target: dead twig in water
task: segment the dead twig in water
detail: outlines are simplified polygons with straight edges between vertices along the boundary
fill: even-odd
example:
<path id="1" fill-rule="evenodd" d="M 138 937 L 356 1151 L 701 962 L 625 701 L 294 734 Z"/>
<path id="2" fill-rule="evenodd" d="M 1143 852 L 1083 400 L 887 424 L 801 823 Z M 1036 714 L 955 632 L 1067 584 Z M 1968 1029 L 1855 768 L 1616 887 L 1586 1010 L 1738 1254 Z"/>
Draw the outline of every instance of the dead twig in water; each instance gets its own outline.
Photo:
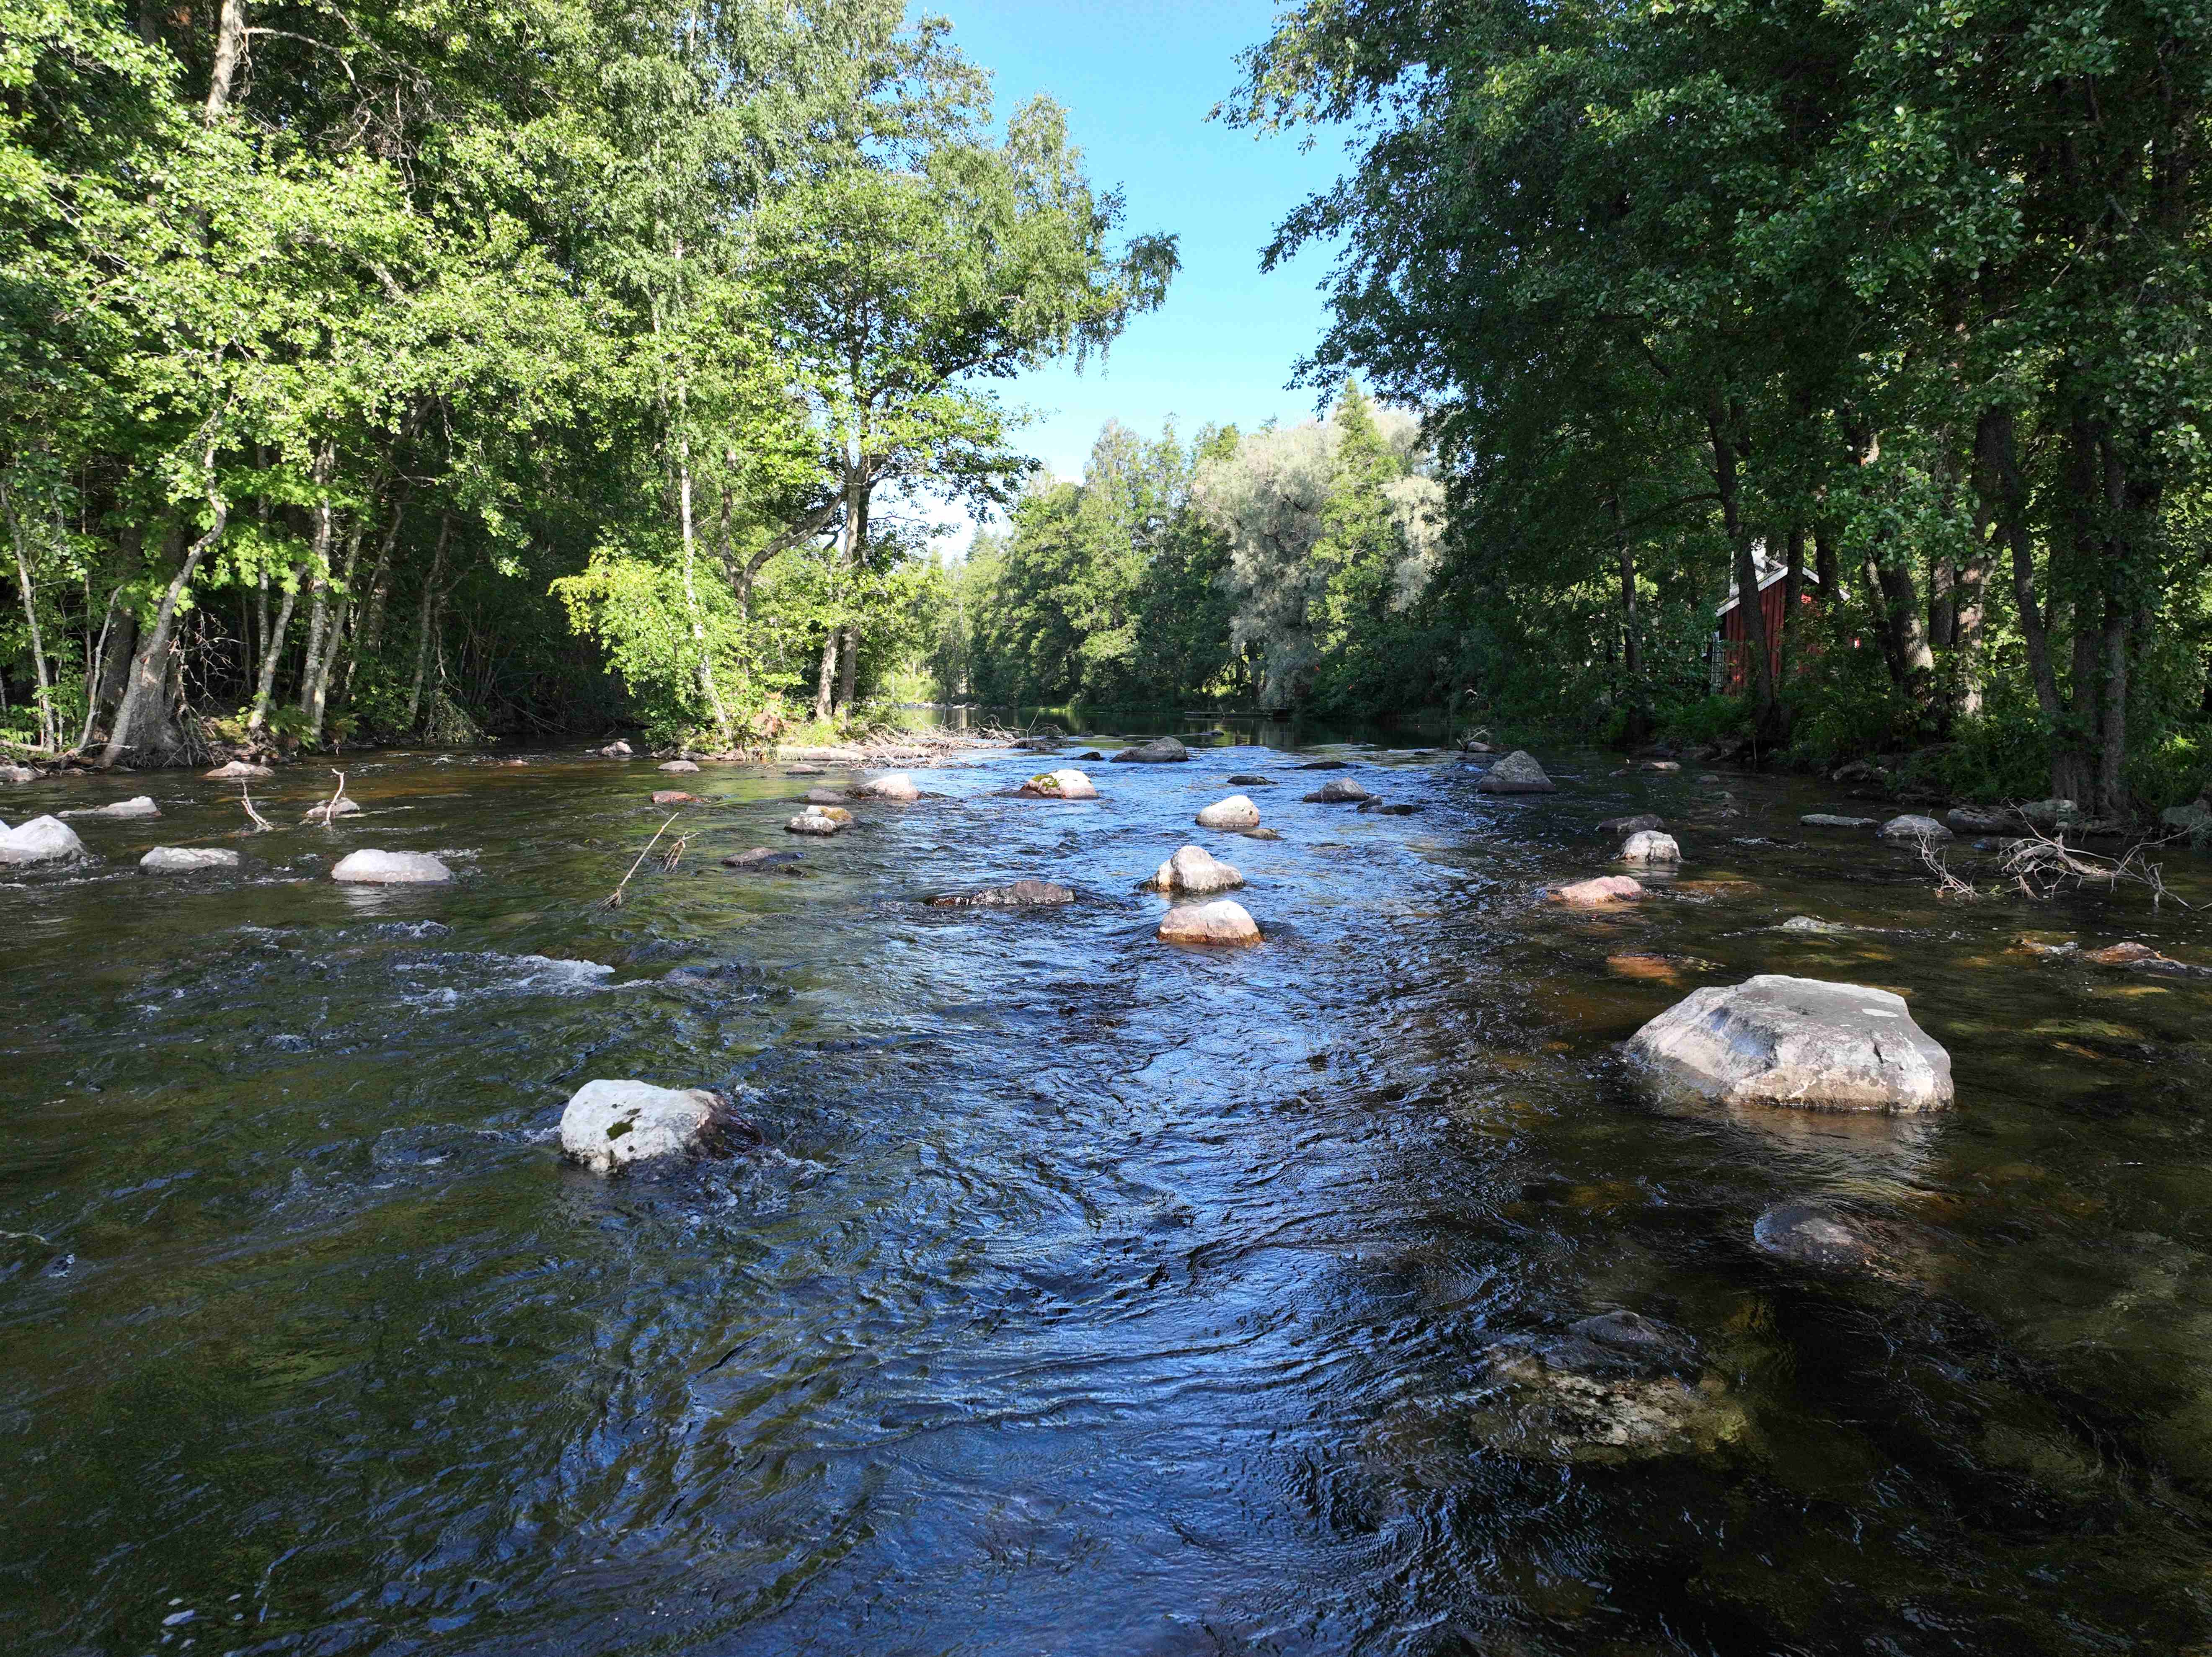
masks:
<path id="1" fill-rule="evenodd" d="M 646 859 L 667 828 L 676 822 L 679 813 L 670 816 L 641 853 L 611 894 L 597 907 L 611 909 L 621 907 L 626 885 Z M 678 848 L 680 852 L 683 839 L 679 837 Z"/>
<path id="2" fill-rule="evenodd" d="M 337 786 L 331 798 L 321 809 L 320 814 L 325 827 L 334 827 L 337 816 L 337 808 L 343 795 L 345 779 L 344 773 L 333 770 L 333 774 L 338 778 Z"/>
<path id="3" fill-rule="evenodd" d="M 260 815 L 251 800 L 246 782 L 241 779 L 241 803 L 256 832 L 272 832 L 274 826 Z"/>
<path id="4" fill-rule="evenodd" d="M 1932 841 L 1922 840 L 1918 845 L 1923 863 L 1936 880 L 1936 895 L 1939 901 L 1972 901 L 1982 895 L 1973 886 L 1950 871 L 1945 862 L 1937 853 Z"/>
<path id="5" fill-rule="evenodd" d="M 668 852 L 663 854 L 660 859 L 660 866 L 664 872 L 673 872 L 688 844 L 688 835 L 678 836 Z"/>
<path id="6" fill-rule="evenodd" d="M 2150 892 L 2154 910 L 2169 900 L 2191 911 L 2197 907 L 2173 894 L 2163 883 L 2162 865 L 2148 862 L 2145 852 L 2167 843 L 2164 841 L 2138 842 L 2117 859 L 2066 846 L 2063 832 L 2049 836 L 2031 825 L 2028 837 L 2012 841 L 2004 848 L 2000 866 L 2027 897 L 2044 901 L 2063 889 L 2095 882 L 2113 889 L 2123 883 L 2141 885 Z"/>

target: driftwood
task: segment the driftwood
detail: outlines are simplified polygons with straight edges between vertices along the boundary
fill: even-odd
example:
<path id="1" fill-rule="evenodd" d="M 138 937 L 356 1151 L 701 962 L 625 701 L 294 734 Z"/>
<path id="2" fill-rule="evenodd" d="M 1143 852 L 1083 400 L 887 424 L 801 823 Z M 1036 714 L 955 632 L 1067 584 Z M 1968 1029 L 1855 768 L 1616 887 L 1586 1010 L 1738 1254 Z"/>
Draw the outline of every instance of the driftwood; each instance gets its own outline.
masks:
<path id="1" fill-rule="evenodd" d="M 607 898 L 602 900 L 599 907 L 611 909 L 621 907 L 624 900 L 624 890 L 630 877 L 634 876 L 666 831 L 678 819 L 680 813 L 670 816 L 660 827 Z M 679 837 L 675 854 L 680 854 L 683 846 L 683 837 Z M 665 866 L 673 868 L 673 856 Z"/>
<path id="2" fill-rule="evenodd" d="M 2186 910 L 2197 908 L 2169 890 L 2162 878 L 2162 865 L 2151 862 L 2146 853 L 2171 842 L 2167 840 L 2140 841 L 2116 859 L 2066 846 L 2063 830 L 2052 836 L 2031 827 L 2029 835 L 2009 842 L 2002 848 L 1999 866 L 2025 895 L 2042 901 L 2063 890 L 2096 883 L 2113 889 L 2123 884 L 2140 885 L 2149 892 L 2155 909 L 2170 900 Z"/>

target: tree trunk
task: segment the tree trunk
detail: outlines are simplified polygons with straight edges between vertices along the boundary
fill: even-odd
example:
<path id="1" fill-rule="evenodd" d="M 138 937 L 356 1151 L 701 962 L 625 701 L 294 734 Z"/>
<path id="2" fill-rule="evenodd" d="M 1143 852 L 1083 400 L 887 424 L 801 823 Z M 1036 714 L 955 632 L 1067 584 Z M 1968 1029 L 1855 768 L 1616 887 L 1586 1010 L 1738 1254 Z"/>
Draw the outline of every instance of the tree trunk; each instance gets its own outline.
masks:
<path id="1" fill-rule="evenodd" d="M 1781 649 L 1781 664 L 1784 679 L 1796 663 L 1805 574 L 1806 531 L 1802 524 L 1792 523 L 1787 532 Z"/>
<path id="2" fill-rule="evenodd" d="M 406 711 L 400 729 L 407 733 L 415 731 L 428 658 L 434 609 L 437 600 L 451 525 L 450 513 L 441 513 L 441 529 L 431 568 L 425 579 L 421 596 L 415 671 Z"/>
<path id="3" fill-rule="evenodd" d="M 300 576 L 285 589 L 263 655 L 254 701 L 248 719 L 246 730 L 251 736 L 265 728 L 275 683 L 300 589 L 307 576 L 304 567 Z"/>
<path id="4" fill-rule="evenodd" d="M 97 762 L 100 769 L 112 768 L 133 746 L 132 737 L 158 721 L 158 741 L 137 744 L 167 757 L 182 745 L 169 710 L 167 668 L 178 610 L 185 590 L 204 556 L 218 543 L 227 523 L 228 504 L 210 484 L 208 493 L 211 520 L 206 531 L 191 545 L 157 608 L 153 628 L 133 659 L 129 682 L 109 738 Z M 204 457 L 203 468 L 212 476 L 212 449 Z"/>
<path id="5" fill-rule="evenodd" d="M 1631 743 L 1640 741 L 1648 731 L 1648 719 L 1637 599 L 1635 558 L 1632 545 L 1626 531 L 1618 492 L 1609 495 L 1607 504 L 1613 524 L 1621 616 L 1622 669 L 1627 701 L 1627 727 L 1624 733 Z"/>
<path id="6" fill-rule="evenodd" d="M 1813 531 L 1814 555 L 1814 575 L 1821 590 L 1820 601 L 1824 606 L 1839 604 L 1841 601 L 1839 558 L 1832 534 L 1825 525 L 1816 524 Z"/>
<path id="7" fill-rule="evenodd" d="M 367 513 L 364 508 L 353 513 L 345 553 L 336 586 L 333 608 L 322 648 L 313 667 L 308 689 L 309 740 L 319 740 L 324 726 L 331 677 L 343 644 L 353 609 L 352 584 L 362 540 L 366 530 Z"/>
<path id="8" fill-rule="evenodd" d="M 333 511 L 328 494 L 328 483 L 334 460 L 333 446 L 326 443 L 317 455 L 311 471 L 318 493 L 311 512 L 312 536 L 309 567 L 311 574 L 309 633 L 299 689 L 299 709 L 307 720 L 303 739 L 311 744 L 319 741 L 321 724 L 318 683 L 330 633 L 330 555 L 334 528 Z"/>
<path id="9" fill-rule="evenodd" d="M 230 102 L 235 76 L 246 52 L 246 23 L 245 0 L 222 0 L 208 93 L 204 112 L 206 122 L 211 125 L 222 117 Z"/>
<path id="10" fill-rule="evenodd" d="M 122 586 L 119 583 L 112 592 L 103 616 L 96 642 L 88 646 L 85 659 L 84 680 L 87 705 L 85 720 L 73 751 L 82 753 L 91 738 L 100 708 L 100 690 L 106 675 L 110 640 Z"/>
<path id="11" fill-rule="evenodd" d="M 29 566 L 27 528 L 16 507 L 13 493 L 4 483 L 0 483 L 0 507 L 8 517 L 33 662 L 41 748 L 50 755 L 58 749 L 58 733 L 52 706 L 52 689 L 43 646 L 42 631 L 37 612 L 34 586 Z"/>
<path id="12" fill-rule="evenodd" d="M 852 527 L 848 561 L 848 582 L 857 581 L 866 555 L 870 493 L 864 484 L 855 483 L 852 489 L 848 514 Z M 850 712 L 855 697 L 859 630 L 855 621 L 849 619 L 842 630 L 838 678 L 838 701 L 847 713 Z"/>
<path id="13" fill-rule="evenodd" d="M 1722 502 L 1724 529 L 1730 544 L 1738 600 L 1737 611 L 1743 617 L 1749 678 L 1754 694 L 1754 725 L 1763 743 L 1777 736 L 1778 710 L 1771 662 L 1752 540 L 1741 513 L 1736 447 L 1731 437 L 1723 431 L 1721 416 L 1716 412 L 1707 418 L 1717 486 Z"/>
<path id="14" fill-rule="evenodd" d="M 831 713 L 836 671 L 842 629 L 833 626 L 827 634 L 818 671 L 814 713 L 817 721 L 827 721 Z"/>
<path id="15" fill-rule="evenodd" d="M 691 470 L 690 466 L 688 438 L 678 442 L 678 475 L 684 584 L 688 618 L 696 656 L 695 673 L 701 693 L 711 710 L 722 750 L 729 750 L 734 742 L 732 723 L 714 675 L 710 640 L 702 619 L 696 584 L 696 548 Z"/>

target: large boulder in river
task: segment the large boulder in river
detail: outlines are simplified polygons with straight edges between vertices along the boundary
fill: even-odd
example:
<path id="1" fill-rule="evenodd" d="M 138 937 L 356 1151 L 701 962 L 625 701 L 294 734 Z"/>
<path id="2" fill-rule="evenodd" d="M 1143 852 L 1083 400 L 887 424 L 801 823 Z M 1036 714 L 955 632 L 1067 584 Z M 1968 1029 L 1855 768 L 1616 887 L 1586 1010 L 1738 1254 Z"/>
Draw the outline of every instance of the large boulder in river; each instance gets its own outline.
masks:
<path id="1" fill-rule="evenodd" d="M 1673 865 L 1680 864 L 1681 857 L 1679 844 L 1672 836 L 1662 832 L 1646 829 L 1632 834 L 1623 846 L 1620 855 L 1622 860 L 1633 865 Z"/>
<path id="2" fill-rule="evenodd" d="M 157 847 L 144 853 L 138 865 L 145 874 L 181 874 L 238 867 L 241 862 L 238 851 L 222 848 Z"/>
<path id="3" fill-rule="evenodd" d="M 0 835 L 0 865 L 23 865 L 82 859 L 88 854 L 85 847 L 71 828 L 54 816 L 43 816 L 20 824 L 14 829 Z"/>
<path id="4" fill-rule="evenodd" d="M 428 853 L 365 849 L 351 853 L 333 868 L 331 878 L 338 883 L 388 884 L 442 883 L 453 880 L 452 871 L 437 858 Z"/>
<path id="5" fill-rule="evenodd" d="M 934 907 L 1048 907 L 1073 903 L 1075 893 L 1062 884 L 1035 878 L 1023 878 L 1006 885 L 963 893 L 939 895 L 928 901 Z"/>
<path id="6" fill-rule="evenodd" d="M 678 774 L 696 773 L 700 768 L 696 763 L 688 759 L 679 758 L 659 764 L 658 768 L 665 773 Z"/>
<path id="7" fill-rule="evenodd" d="M 1372 798 L 1370 792 L 1358 782 L 1348 778 L 1331 778 L 1319 788 L 1302 798 L 1307 803 L 1333 804 L 1360 802 Z"/>
<path id="8" fill-rule="evenodd" d="M 1099 798 L 1098 792 L 1085 773 L 1073 768 L 1063 768 L 1032 775 L 1024 782 L 1018 792 L 1023 796 L 1066 800 L 1088 800 Z"/>
<path id="9" fill-rule="evenodd" d="M 1879 837 L 1888 843 L 1917 847 L 1940 845 L 1950 841 L 1954 837 L 1953 832 L 1943 824 L 1929 816 L 1904 813 L 1884 822 L 1879 831 Z"/>
<path id="10" fill-rule="evenodd" d="M 1524 750 L 1515 750 L 1495 762 L 1475 783 L 1479 791 L 1492 793 L 1522 793 L 1556 792 L 1556 786 L 1533 757 Z"/>
<path id="11" fill-rule="evenodd" d="M 93 808 L 80 808 L 64 811 L 58 815 L 66 818 L 131 819 L 158 816 L 161 815 L 157 804 L 150 797 L 139 796 Z"/>
<path id="12" fill-rule="evenodd" d="M 1185 944 L 1216 946 L 1239 946 L 1260 944 L 1262 936 L 1252 917 L 1241 905 L 1226 899 L 1203 904 L 1179 906 L 1170 910 L 1158 927 L 1157 936 L 1163 941 Z"/>
<path id="13" fill-rule="evenodd" d="M 895 772 L 863 782 L 851 791 L 852 797 L 858 798 L 911 803 L 921 798 L 921 791 L 907 773 Z"/>
<path id="14" fill-rule="evenodd" d="M 1876 1263 L 1877 1252 L 1868 1239 L 1840 1216 L 1814 1203 L 1793 1199 L 1772 1206 L 1759 1216 L 1753 1227 L 1753 1245 L 1759 1252 L 1795 1263 L 1829 1270 L 1863 1268 Z"/>
<path id="15" fill-rule="evenodd" d="M 1198 826 L 1212 829 L 1240 832 L 1247 831 L 1260 826 L 1261 815 L 1255 804 L 1246 796 L 1238 793 L 1200 809 L 1195 818 Z"/>
<path id="16" fill-rule="evenodd" d="M 1146 885 L 1152 889 L 1172 893 L 1200 894 L 1243 887 L 1243 877 L 1235 867 L 1215 859 L 1202 847 L 1186 844 L 1164 862 Z"/>
<path id="17" fill-rule="evenodd" d="M 1644 895 L 1644 888 L 1632 877 L 1622 876 L 1606 876 L 1547 889 L 1547 900 L 1575 907 L 1600 908 L 1637 901 Z"/>
<path id="18" fill-rule="evenodd" d="M 1627 1052 L 1657 1083 L 1726 1104 L 1759 1104 L 1809 1109 L 1913 1113 L 1944 1109 L 1954 1102 L 1949 1054 L 1916 1024 L 1904 999 L 1887 990 L 1778 974 L 1759 974 L 1738 986 L 1701 988 L 1642 1027 L 1627 1042 Z"/>
<path id="19" fill-rule="evenodd" d="M 1161 737 L 1122 750 L 1113 756 L 1110 762 L 1137 763 L 1164 763 L 1185 762 L 1191 758 L 1188 750 L 1182 742 L 1173 737 Z"/>
<path id="20" fill-rule="evenodd" d="M 742 1127 L 720 1096 L 704 1089 L 672 1089 L 634 1080 L 595 1079 L 576 1091 L 565 1106 L 559 1130 L 562 1150 L 570 1157 L 603 1174 L 630 1163 L 674 1156 L 704 1147 L 718 1127 Z"/>
<path id="21" fill-rule="evenodd" d="M 271 768 L 240 759 L 235 759 L 203 774 L 208 780 L 256 780 L 270 778 L 275 774 Z"/>
<path id="22" fill-rule="evenodd" d="M 9 762 L 0 764 L 0 782 L 27 783 L 39 780 L 42 774 L 31 768 Z"/>

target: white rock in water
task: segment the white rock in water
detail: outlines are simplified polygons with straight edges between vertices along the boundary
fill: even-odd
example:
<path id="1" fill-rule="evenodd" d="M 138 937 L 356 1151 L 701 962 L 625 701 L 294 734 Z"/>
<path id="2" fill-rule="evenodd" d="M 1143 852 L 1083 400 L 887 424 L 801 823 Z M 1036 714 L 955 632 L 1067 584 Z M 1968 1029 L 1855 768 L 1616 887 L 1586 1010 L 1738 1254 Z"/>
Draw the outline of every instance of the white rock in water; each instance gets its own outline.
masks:
<path id="1" fill-rule="evenodd" d="M 854 798 L 910 803 L 920 799 L 921 792 L 907 773 L 901 772 L 890 774 L 860 784 L 851 792 Z"/>
<path id="2" fill-rule="evenodd" d="M 1156 935 L 1164 941 L 1190 944 L 1240 946 L 1261 943 L 1261 932 L 1249 913 L 1234 901 L 1222 900 L 1205 904 L 1182 906 L 1171 909 L 1160 923 Z"/>
<path id="3" fill-rule="evenodd" d="M 1920 815 L 1905 814 L 1893 818 L 1881 826 L 1878 835 L 1882 841 L 1896 844 L 1942 844 L 1950 841 L 1954 836 L 1950 829 L 1930 817 Z"/>
<path id="4" fill-rule="evenodd" d="M 16 783 L 26 783 L 39 780 L 41 774 L 33 768 L 12 763 L 0 764 L 0 781 Z"/>
<path id="5" fill-rule="evenodd" d="M 1247 796 L 1237 794 L 1201 808 L 1194 819 L 1200 827 L 1220 830 L 1243 831 L 1260 826 L 1261 816 L 1257 807 Z"/>
<path id="6" fill-rule="evenodd" d="M 681 1153 L 698 1144 L 722 1108 L 722 1101 L 704 1089 L 671 1089 L 634 1080 L 595 1079 L 578 1089 L 566 1104 L 559 1129 L 564 1153 L 599 1172 L 606 1173 L 630 1162 Z"/>
<path id="7" fill-rule="evenodd" d="M 1085 773 L 1072 767 L 1032 775 L 1022 784 L 1018 792 L 1025 796 L 1066 800 L 1088 800 L 1099 798 L 1099 793 Z"/>
<path id="8" fill-rule="evenodd" d="M 660 764 L 658 768 L 665 773 L 696 773 L 700 768 L 695 762 L 680 758 Z"/>
<path id="9" fill-rule="evenodd" d="M 1681 860 L 1679 845 L 1672 836 L 1662 832 L 1646 830 L 1632 834 L 1626 842 L 1620 854 L 1622 861 L 1639 865 L 1677 865 Z"/>
<path id="10" fill-rule="evenodd" d="M 1759 974 L 1738 986 L 1701 988 L 1644 1025 L 1627 1042 L 1627 1052 L 1662 1078 L 1727 1104 L 1763 1104 L 1804 1108 L 1911 1113 L 1946 1109 L 1954 1100 L 1949 1054 L 1918 1027 L 1902 998 L 1881 989 L 1778 974 Z"/>
<path id="11" fill-rule="evenodd" d="M 29 864 L 79 859 L 88 855 L 86 847 L 75 832 L 58 818 L 49 815 L 32 819 L 0 836 L 0 864 Z"/>
<path id="12" fill-rule="evenodd" d="M 341 795 L 334 799 L 325 799 L 317 803 L 302 814 L 301 822 L 325 822 L 333 818 L 361 814 L 362 808 L 352 798 Z"/>
<path id="13" fill-rule="evenodd" d="M 340 883 L 396 884 L 446 883 L 453 878 L 451 871 L 438 858 L 426 853 L 365 849 L 350 853 L 332 869 L 331 878 Z"/>
<path id="14" fill-rule="evenodd" d="M 242 760 L 234 760 L 204 774 L 204 777 L 210 780 L 266 779 L 274 775 L 272 768 Z"/>
<path id="15" fill-rule="evenodd" d="M 1147 884 L 1151 889 L 1168 892 L 1206 893 L 1243 886 L 1243 877 L 1235 867 L 1215 859 L 1202 847 L 1186 844 L 1164 862 Z"/>
<path id="16" fill-rule="evenodd" d="M 240 853 L 231 849 L 197 847 L 193 848 L 159 847 L 148 851 L 139 861 L 142 872 L 151 874 L 189 873 L 219 868 L 235 868 L 240 865 Z"/>
<path id="17" fill-rule="evenodd" d="M 1498 793 L 1556 792 L 1556 787 L 1534 759 L 1524 750 L 1515 750 L 1495 762 L 1477 781 L 1476 787 L 1482 792 Z"/>
<path id="18" fill-rule="evenodd" d="M 1820 813 L 1802 815 L 1799 820 L 1802 826 L 1850 829 L 1858 829 L 1876 827 L 1877 820 L 1874 818 Z"/>
<path id="19" fill-rule="evenodd" d="M 93 817 L 108 819 L 125 819 L 157 816 L 161 814 L 156 804 L 150 797 L 140 796 L 94 808 L 81 808 L 63 812 L 61 816 L 66 818 Z"/>
<path id="20" fill-rule="evenodd" d="M 850 814 L 837 808 L 824 808 L 810 805 L 805 811 L 788 820 L 785 825 L 786 832 L 796 834 L 824 836 L 836 835 L 851 821 Z"/>

